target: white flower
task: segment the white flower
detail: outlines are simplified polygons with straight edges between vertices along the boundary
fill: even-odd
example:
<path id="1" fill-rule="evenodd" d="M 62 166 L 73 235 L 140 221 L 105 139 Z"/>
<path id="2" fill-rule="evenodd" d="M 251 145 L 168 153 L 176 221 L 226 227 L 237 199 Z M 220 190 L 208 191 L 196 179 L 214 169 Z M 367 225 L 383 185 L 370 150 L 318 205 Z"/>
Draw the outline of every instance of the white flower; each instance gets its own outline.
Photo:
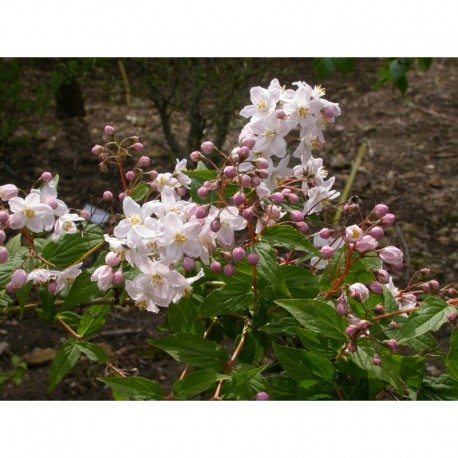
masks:
<path id="1" fill-rule="evenodd" d="M 184 187 L 188 188 L 191 183 L 191 178 L 190 178 L 181 171 L 187 170 L 186 169 L 187 161 L 188 160 L 184 159 L 180 161 L 177 158 L 177 164 L 174 171 L 173 175 Z"/>
<path id="2" fill-rule="evenodd" d="M 239 211 L 237 207 L 229 206 L 223 209 L 219 214 L 219 218 L 221 227 L 217 234 L 218 242 L 224 247 L 228 248 L 233 246 L 235 242 L 235 238 L 234 233 L 235 230 L 241 230 L 245 228 L 247 224 L 246 219 L 239 215 Z"/>
<path id="3" fill-rule="evenodd" d="M 348 227 L 345 229 L 345 237 L 347 241 L 352 242 L 356 242 L 362 239 L 364 234 L 363 230 L 357 225 L 353 225 Z"/>
<path id="4" fill-rule="evenodd" d="M 68 213 L 59 217 L 56 221 L 54 227 L 54 232 L 52 238 L 53 241 L 57 241 L 62 233 L 67 234 L 73 234 L 77 232 L 77 227 L 75 222 L 80 221 L 84 221 L 84 218 L 72 213 Z"/>
<path id="5" fill-rule="evenodd" d="M 55 220 L 52 208 L 48 205 L 40 202 L 40 195 L 31 192 L 25 199 L 18 197 L 11 198 L 9 201 L 10 208 L 13 213 L 10 217 L 9 222 L 11 229 L 20 229 L 25 226 L 33 232 L 39 233 L 45 229 L 50 230 L 54 224 Z"/>
<path id="6" fill-rule="evenodd" d="M 290 159 L 290 155 L 286 155 L 276 166 L 268 169 L 269 174 L 268 178 L 264 180 L 266 187 L 272 192 L 280 185 L 284 178 L 291 176 L 293 169 L 287 167 Z"/>
<path id="7" fill-rule="evenodd" d="M 57 283 L 56 293 L 62 290 L 66 286 L 71 286 L 74 282 L 77 276 L 82 272 L 80 268 L 82 264 L 82 262 L 63 270 L 65 271 L 55 273 L 57 274 L 56 285 Z"/>
<path id="8" fill-rule="evenodd" d="M 329 200 L 334 199 L 340 195 L 340 192 L 331 190 L 335 180 L 335 177 L 332 177 L 326 181 L 324 181 L 322 185 L 309 189 L 308 194 L 309 199 L 306 203 L 304 209 L 304 214 L 318 213 L 329 204 Z"/>
<path id="9" fill-rule="evenodd" d="M 276 104 L 280 95 L 280 91 L 276 88 L 272 88 L 272 90 L 267 90 L 259 86 L 251 88 L 250 93 L 252 105 L 247 106 L 241 110 L 240 115 L 247 118 L 252 117 L 252 121 L 265 117 L 272 113 L 275 110 Z"/>
<path id="10" fill-rule="evenodd" d="M 109 289 L 112 285 L 113 271 L 112 267 L 106 265 L 102 265 L 95 270 L 91 276 L 91 281 L 97 281 L 97 286 L 101 291 L 105 291 Z"/>
<path id="11" fill-rule="evenodd" d="M 388 289 L 398 305 L 400 310 L 410 309 L 417 306 L 417 302 L 416 296 L 414 294 L 404 293 L 400 292 L 398 288 L 394 284 L 391 276 L 390 275 L 388 284 L 386 284 L 387 289 Z M 407 316 L 407 314 L 403 314 L 402 316 Z"/>

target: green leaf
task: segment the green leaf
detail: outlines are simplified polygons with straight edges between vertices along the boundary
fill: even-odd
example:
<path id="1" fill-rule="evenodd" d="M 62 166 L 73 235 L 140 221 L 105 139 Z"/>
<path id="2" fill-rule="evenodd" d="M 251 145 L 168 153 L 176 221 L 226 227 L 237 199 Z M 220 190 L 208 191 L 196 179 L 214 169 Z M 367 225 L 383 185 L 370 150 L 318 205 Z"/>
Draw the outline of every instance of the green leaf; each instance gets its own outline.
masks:
<path id="1" fill-rule="evenodd" d="M 451 334 L 450 341 L 450 349 L 446 359 L 446 365 L 448 374 L 455 379 L 458 380 L 458 331 L 454 330 Z"/>
<path id="2" fill-rule="evenodd" d="M 458 381 L 448 375 L 444 374 L 438 377 L 425 377 L 420 391 L 417 398 L 419 400 L 458 400 Z"/>
<path id="3" fill-rule="evenodd" d="M 294 266 L 281 266 L 281 270 L 286 282 L 287 286 L 293 297 L 308 298 L 315 298 L 319 292 L 319 277 L 314 275 L 307 269 L 301 266 Z"/>
<path id="4" fill-rule="evenodd" d="M 297 380 L 304 378 L 305 373 L 311 378 L 332 381 L 335 376 L 335 371 L 333 366 L 329 360 L 315 354 L 303 350 L 280 346 L 279 344 L 273 343 L 274 351 L 282 366 L 290 377 Z"/>
<path id="5" fill-rule="evenodd" d="M 433 352 L 438 348 L 438 344 L 435 338 L 431 334 L 427 333 L 420 336 L 409 339 L 405 344 L 407 346 L 414 350 L 418 354 L 428 353 Z"/>
<path id="6" fill-rule="evenodd" d="M 20 233 L 9 239 L 5 246 L 8 251 L 9 256 L 10 258 L 14 257 L 19 254 L 20 251 L 22 246 L 21 241 L 22 237 L 22 233 Z"/>
<path id="7" fill-rule="evenodd" d="M 17 298 L 20 311 L 22 315 L 24 311 L 24 307 L 29 297 L 30 292 L 33 286 L 33 285 L 32 281 L 28 281 L 25 285 L 16 292 L 16 298 Z"/>
<path id="8" fill-rule="evenodd" d="M 101 377 L 96 379 L 106 384 L 115 392 L 120 394 L 126 398 L 133 400 L 161 400 L 165 397 L 161 385 L 154 381 L 141 377 Z"/>
<path id="9" fill-rule="evenodd" d="M 291 294 L 288 289 L 280 267 L 277 260 L 276 254 L 272 247 L 267 242 L 259 242 L 256 246 L 256 251 L 259 256 L 259 262 L 257 265 L 257 276 L 264 281 L 265 281 L 269 290 L 274 290 L 276 297 L 286 297 L 290 298 Z M 261 295 L 264 293 L 261 290 Z"/>
<path id="10" fill-rule="evenodd" d="M 56 242 L 53 241 L 48 243 L 45 247 L 42 254 L 45 259 L 51 263 L 54 264 L 56 269 L 65 269 L 77 261 L 92 248 L 104 241 L 102 229 L 94 225 L 89 225 L 84 233 L 67 234 L 62 237 Z"/>
<path id="11" fill-rule="evenodd" d="M 304 348 L 309 351 L 320 356 L 324 357 L 328 359 L 332 359 L 336 357 L 342 345 L 342 340 L 333 339 L 306 329 L 296 328 L 296 334 L 302 342 Z"/>
<path id="12" fill-rule="evenodd" d="M 218 372 L 223 370 L 229 358 L 227 350 L 222 346 L 212 341 L 204 339 L 201 337 L 189 334 L 178 333 L 163 338 L 159 340 L 148 340 L 148 343 L 155 347 L 165 351 L 177 361 L 194 366 Z"/>
<path id="13" fill-rule="evenodd" d="M 306 299 L 283 299 L 275 301 L 277 304 L 284 308 L 306 329 L 318 334 L 336 339 L 342 342 L 347 340 L 345 332 L 347 325 L 346 320 L 337 313 L 333 306 L 325 302 L 316 300 Z"/>
<path id="14" fill-rule="evenodd" d="M 79 324 L 81 320 L 81 316 L 78 314 L 74 312 L 68 311 L 61 311 L 63 312 L 59 312 L 57 316 L 63 320 L 68 326 L 73 327 L 77 327 Z"/>
<path id="15" fill-rule="evenodd" d="M 17 269 L 22 268 L 24 260 L 28 253 L 28 249 L 24 247 L 17 251 L 15 256 L 10 256 L 6 263 L 0 265 L 0 290 L 5 290 L 8 283 L 11 279 L 12 275 Z"/>
<path id="16" fill-rule="evenodd" d="M 450 306 L 443 300 L 437 297 L 428 297 L 421 305 L 419 310 L 411 313 L 409 317 L 404 323 L 397 334 L 396 339 L 399 343 L 406 343 L 409 339 L 420 336 L 430 331 L 437 331 L 443 324 L 447 322 L 447 315 L 456 312 L 454 308 Z"/>
<path id="17" fill-rule="evenodd" d="M 195 304 L 185 298 L 177 303 L 170 304 L 168 311 L 168 320 L 172 331 L 176 333 L 181 332 L 190 334 L 203 335 L 205 331 L 202 321 L 200 319 L 197 307 Z"/>
<path id="18" fill-rule="evenodd" d="M 272 246 L 285 248 L 289 250 L 300 251 L 311 254 L 314 256 L 320 256 L 320 252 L 314 246 L 304 235 L 290 226 L 270 226 L 262 234 L 261 240 Z"/>
<path id="19" fill-rule="evenodd" d="M 270 335 L 274 335 L 281 334 L 287 336 L 295 336 L 297 333 L 297 328 L 299 325 L 298 321 L 292 317 L 283 317 L 275 320 L 275 318 L 270 322 L 260 328 L 258 330 Z"/>
<path id="20" fill-rule="evenodd" d="M 50 393 L 55 389 L 57 385 L 71 370 L 76 365 L 81 353 L 76 340 L 68 340 L 60 347 L 55 357 L 51 368 L 50 381 L 48 391 Z"/>
<path id="21" fill-rule="evenodd" d="M 140 183 L 131 193 L 130 196 L 133 200 L 137 202 L 141 200 L 146 196 L 149 191 L 149 188 L 147 184 L 143 182 L 144 183 Z"/>
<path id="22" fill-rule="evenodd" d="M 297 382 L 291 378 L 286 376 L 273 376 L 266 378 L 266 380 L 272 388 L 272 392 L 274 399 L 279 400 L 296 400 Z"/>
<path id="23" fill-rule="evenodd" d="M 82 353 L 86 355 L 88 359 L 99 363 L 106 364 L 108 360 L 108 356 L 103 348 L 94 344 L 87 342 L 80 342 L 76 341 L 75 345 L 80 351 Z"/>
<path id="24" fill-rule="evenodd" d="M 253 304 L 254 296 L 251 287 L 251 285 L 242 283 L 237 284 L 231 283 L 231 284 L 218 289 L 210 293 L 203 301 L 199 308 L 199 314 L 203 317 L 213 317 L 230 313 L 236 313 L 246 308 L 250 308 Z"/>
<path id="25" fill-rule="evenodd" d="M 239 365 L 236 370 L 232 377 L 232 384 L 231 388 L 235 390 L 240 387 L 249 382 L 251 379 L 255 377 L 266 369 L 269 365 L 264 365 L 260 367 L 253 368 L 249 365 Z"/>
<path id="26" fill-rule="evenodd" d="M 203 370 L 201 371 L 197 371 L 192 373 L 182 380 L 176 382 L 173 387 L 174 396 L 178 399 L 188 399 L 198 395 L 208 390 L 221 380 L 231 380 L 230 376 L 220 374 L 213 372 Z"/>
<path id="27" fill-rule="evenodd" d="M 105 323 L 106 317 L 109 312 L 111 306 L 104 304 L 98 304 L 90 307 L 84 314 L 77 329 L 77 333 L 84 338 L 88 338 L 96 334 L 102 329 Z"/>
<path id="28" fill-rule="evenodd" d="M 106 292 L 100 290 L 97 285 L 97 282 L 91 281 L 91 273 L 86 270 L 79 274 L 76 278 L 72 285 L 66 298 L 64 304 L 64 308 L 72 308 L 78 305 L 103 297 L 106 293 Z"/>

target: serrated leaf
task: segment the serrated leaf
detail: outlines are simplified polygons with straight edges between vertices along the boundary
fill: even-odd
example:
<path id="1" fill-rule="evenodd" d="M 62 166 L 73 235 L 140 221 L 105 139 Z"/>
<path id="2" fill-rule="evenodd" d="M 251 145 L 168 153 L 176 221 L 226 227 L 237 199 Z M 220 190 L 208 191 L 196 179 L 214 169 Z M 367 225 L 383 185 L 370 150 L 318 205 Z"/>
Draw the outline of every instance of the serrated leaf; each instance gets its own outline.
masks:
<path id="1" fill-rule="evenodd" d="M 425 377 L 420 391 L 417 398 L 419 400 L 458 400 L 458 381 L 448 375 L 444 374 L 438 377 Z"/>
<path id="2" fill-rule="evenodd" d="M 296 400 L 297 382 L 291 378 L 286 376 L 271 376 L 265 379 L 272 388 L 272 392 L 274 399 L 279 400 Z"/>
<path id="3" fill-rule="evenodd" d="M 249 308 L 253 305 L 254 296 L 250 285 L 241 283 L 237 284 L 231 283 L 231 284 L 211 292 L 203 301 L 199 308 L 199 314 L 203 317 L 213 317 L 230 313 L 237 313 L 245 308 Z"/>
<path id="4" fill-rule="evenodd" d="M 96 379 L 108 385 L 114 391 L 131 400 L 161 400 L 165 397 L 161 385 L 154 381 L 141 377 L 101 377 Z"/>
<path id="5" fill-rule="evenodd" d="M 320 256 L 320 252 L 314 246 L 305 236 L 290 226 L 272 226 L 267 228 L 266 228 L 262 235 L 261 240 L 272 246 L 285 248 L 290 250 L 301 251 L 312 254 L 314 256 Z"/>
<path id="6" fill-rule="evenodd" d="M 458 380 L 458 331 L 454 330 L 451 335 L 450 340 L 450 349 L 446 359 L 446 365 L 448 374 L 455 379 Z"/>
<path id="7" fill-rule="evenodd" d="M 88 338 L 96 334 L 102 329 L 105 323 L 106 317 L 110 310 L 110 306 L 105 304 L 98 304 L 92 306 L 86 311 L 82 317 L 77 330 L 77 333 L 84 338 Z"/>
<path id="8" fill-rule="evenodd" d="M 290 298 L 291 294 L 288 289 L 284 278 L 276 257 L 275 251 L 273 249 L 267 242 L 259 242 L 256 246 L 256 251 L 259 256 L 259 261 L 257 265 L 257 276 L 268 284 L 267 289 L 276 291 L 275 292 L 276 297 L 286 297 Z"/>
<path id="9" fill-rule="evenodd" d="M 180 332 L 185 333 L 194 334 L 202 336 L 205 331 L 204 325 L 200 319 L 197 306 L 189 300 L 183 299 L 177 303 L 170 304 L 168 311 L 168 321 L 172 331 L 176 333 Z"/>
<path id="10" fill-rule="evenodd" d="M 282 299 L 275 302 L 290 313 L 304 328 L 318 334 L 336 339 L 343 342 L 347 339 L 345 332 L 347 325 L 346 320 L 338 314 L 334 308 L 329 304 L 322 301 L 307 299 Z"/>
<path id="11" fill-rule="evenodd" d="M 176 360 L 183 363 L 217 372 L 223 370 L 229 358 L 227 350 L 222 346 L 213 341 L 207 340 L 195 335 L 179 333 L 171 335 L 158 340 L 148 340 L 149 344 L 166 352 Z"/>
<path id="12" fill-rule="evenodd" d="M 201 371 L 197 371 L 192 373 L 182 380 L 176 382 L 173 387 L 174 396 L 178 399 L 189 399 L 202 393 L 213 387 L 218 382 L 221 380 L 230 380 L 232 377 L 225 375 L 203 370 Z"/>
<path id="13" fill-rule="evenodd" d="M 81 352 L 89 359 L 96 362 L 104 364 L 108 361 L 108 357 L 104 349 L 97 345 L 87 342 L 78 342 L 78 340 L 75 344 Z"/>
<path id="14" fill-rule="evenodd" d="M 304 375 L 304 370 L 311 378 L 332 381 L 335 376 L 335 369 L 329 360 L 313 353 L 298 349 L 287 347 L 283 347 L 273 342 L 273 347 L 276 355 L 282 366 L 290 377 L 296 380 L 300 380 Z"/>
<path id="15" fill-rule="evenodd" d="M 68 326 L 73 327 L 77 327 L 79 324 L 81 320 L 81 315 L 78 314 L 74 312 L 68 311 L 63 311 L 58 313 L 58 317 L 62 319 Z"/>
<path id="16" fill-rule="evenodd" d="M 137 202 L 141 200 L 146 196 L 149 191 L 149 186 L 145 183 L 140 183 L 139 185 L 135 187 L 135 189 L 131 192 L 130 196 L 133 200 Z"/>
<path id="17" fill-rule="evenodd" d="M 9 239 L 5 246 L 8 251 L 9 257 L 11 258 L 16 256 L 19 252 L 22 246 L 21 241 L 22 237 L 22 233 L 20 233 Z"/>
<path id="18" fill-rule="evenodd" d="M 319 292 L 319 277 L 314 275 L 304 267 L 300 266 L 291 266 L 281 266 L 281 270 L 286 282 L 287 286 L 293 297 L 308 298 L 315 298 Z"/>
<path id="19" fill-rule="evenodd" d="M 74 340 L 68 340 L 60 347 L 55 357 L 51 368 L 50 381 L 48 391 L 50 393 L 55 389 L 58 384 L 71 370 L 76 364 L 81 354 L 80 350 L 76 344 L 78 342 Z"/>
<path id="20" fill-rule="evenodd" d="M 253 378 L 265 370 L 269 365 L 264 365 L 260 367 L 252 368 L 250 366 L 240 365 L 236 370 L 236 371 L 232 376 L 232 389 L 236 389 L 241 386 L 249 382 Z"/>
<path id="21" fill-rule="evenodd" d="M 77 276 L 70 289 L 64 303 L 64 308 L 72 308 L 80 304 L 83 304 L 96 299 L 101 298 L 106 295 L 106 292 L 100 290 L 97 285 L 97 282 L 91 281 L 91 274 L 89 271 L 85 270 Z"/>
<path id="22" fill-rule="evenodd" d="M 45 247 L 42 254 L 45 259 L 54 265 L 56 269 L 65 269 L 77 261 L 92 248 L 104 241 L 102 230 L 98 226 L 90 225 L 84 233 L 67 234 L 62 237 L 56 242 L 53 241 L 48 243 Z"/>
<path id="23" fill-rule="evenodd" d="M 283 317 L 277 320 L 274 320 L 259 328 L 259 330 L 267 334 L 272 335 L 276 335 L 281 334 L 287 336 L 295 336 L 297 333 L 297 328 L 299 325 L 298 321 L 292 317 Z"/>
<path id="24" fill-rule="evenodd" d="M 450 306 L 443 300 L 437 297 L 428 297 L 421 305 L 419 310 L 411 313 L 409 317 L 404 323 L 397 334 L 396 339 L 399 343 L 405 343 L 411 338 L 420 336 L 431 331 L 437 331 L 443 324 L 447 322 L 447 315 L 455 312 L 454 308 Z"/>

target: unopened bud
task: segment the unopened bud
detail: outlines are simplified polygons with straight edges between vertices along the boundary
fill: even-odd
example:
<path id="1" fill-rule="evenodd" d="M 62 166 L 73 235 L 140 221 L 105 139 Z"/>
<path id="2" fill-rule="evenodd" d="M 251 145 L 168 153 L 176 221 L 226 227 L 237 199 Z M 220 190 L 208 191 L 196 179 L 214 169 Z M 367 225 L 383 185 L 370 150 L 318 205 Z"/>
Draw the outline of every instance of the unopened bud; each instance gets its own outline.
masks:
<path id="1" fill-rule="evenodd" d="M 105 125 L 104 131 L 105 135 L 110 137 L 113 136 L 115 131 L 113 127 L 109 125 L 107 125 L 106 127 Z"/>
<path id="2" fill-rule="evenodd" d="M 79 216 L 83 218 L 85 219 L 83 220 L 89 221 L 89 220 L 91 216 L 89 212 L 85 210 L 82 210 L 79 212 Z"/>
<path id="3" fill-rule="evenodd" d="M 357 346 L 354 342 L 350 342 L 347 347 L 347 351 L 351 353 L 353 353 L 357 352 Z"/>
<path id="4" fill-rule="evenodd" d="M 284 110 L 282 109 L 277 109 L 276 111 L 276 115 L 279 120 L 283 120 L 286 116 L 286 114 Z"/>
<path id="5" fill-rule="evenodd" d="M 238 154 L 241 161 L 242 161 L 246 160 L 249 156 L 250 152 L 250 150 L 247 146 L 244 146 L 240 147 Z"/>
<path id="6" fill-rule="evenodd" d="M 6 223 L 9 219 L 9 214 L 5 211 L 0 211 L 0 223 Z"/>
<path id="7" fill-rule="evenodd" d="M 125 175 L 127 180 L 130 181 L 131 181 L 135 180 L 136 176 L 134 172 L 132 171 L 127 171 Z"/>
<path id="8" fill-rule="evenodd" d="M 4 243 L 6 239 L 6 235 L 4 231 L 2 230 L 0 230 L 0 245 L 4 244 Z"/>
<path id="9" fill-rule="evenodd" d="M 259 255 L 255 253 L 251 253 L 247 256 L 247 260 L 248 264 L 253 265 L 257 265 L 259 261 Z"/>
<path id="10" fill-rule="evenodd" d="M 15 289 L 19 289 L 23 287 L 27 282 L 28 281 L 28 277 L 26 271 L 22 269 L 17 269 L 12 275 L 11 279 L 11 283 Z"/>
<path id="11" fill-rule="evenodd" d="M 209 208 L 206 206 L 202 206 L 198 207 L 195 213 L 196 218 L 199 219 L 203 219 L 207 217 L 209 213 Z"/>
<path id="12" fill-rule="evenodd" d="M 356 325 L 349 325 L 346 329 L 346 335 L 351 338 L 355 336 L 360 332 L 360 328 Z"/>
<path id="13" fill-rule="evenodd" d="M 382 285 L 378 282 L 373 282 L 367 285 L 369 290 L 374 293 L 379 295 L 383 294 L 383 289 Z"/>
<path id="14" fill-rule="evenodd" d="M 396 219 L 395 215 L 390 213 L 389 213 L 384 216 L 385 217 L 380 218 L 382 226 L 387 227 L 391 226 L 395 223 Z"/>
<path id="15" fill-rule="evenodd" d="M 458 314 L 454 313 L 447 315 L 447 319 L 450 323 L 455 324 L 458 320 Z"/>
<path id="16" fill-rule="evenodd" d="M 239 262 L 243 260 L 244 259 L 246 255 L 246 251 L 242 248 L 240 247 L 238 247 L 234 249 L 232 253 L 232 256 L 235 262 Z"/>
<path id="17" fill-rule="evenodd" d="M 181 265 L 185 271 L 189 272 L 193 270 L 195 267 L 196 265 L 195 260 L 189 257 L 184 257 L 182 260 Z"/>
<path id="18" fill-rule="evenodd" d="M 303 233 L 304 234 L 309 232 L 309 226 L 304 222 L 299 222 L 295 224 L 295 225 L 299 232 Z"/>
<path id="19" fill-rule="evenodd" d="M 250 150 L 255 146 L 256 140 L 254 137 L 248 136 L 241 141 L 241 145 L 242 147 L 244 146 L 250 149 Z"/>
<path id="20" fill-rule="evenodd" d="M 105 262 L 108 266 L 113 267 L 115 267 L 119 265 L 121 261 L 121 257 L 115 253 L 113 252 L 109 252 L 105 257 Z"/>
<path id="21" fill-rule="evenodd" d="M 237 177 L 237 169 L 233 166 L 226 166 L 223 171 L 225 177 L 228 178 L 234 178 L 236 175 Z"/>
<path id="22" fill-rule="evenodd" d="M 246 200 L 246 197 L 244 193 L 240 191 L 233 196 L 233 201 L 234 205 L 239 206 L 244 204 Z"/>
<path id="23" fill-rule="evenodd" d="M 212 142 L 208 141 L 201 143 L 201 149 L 203 153 L 207 154 L 211 154 L 215 148 L 214 144 Z"/>
<path id="24" fill-rule="evenodd" d="M 254 161 L 253 162 L 256 168 L 258 169 L 262 169 L 264 170 L 269 168 L 269 163 L 266 159 L 261 157 L 262 158 L 258 158 Z"/>
<path id="25" fill-rule="evenodd" d="M 210 194 L 210 190 L 208 188 L 204 187 L 200 187 L 197 191 L 197 195 L 200 199 L 204 199 L 208 198 L 209 194 Z"/>
<path id="26" fill-rule="evenodd" d="M 298 204 L 300 200 L 299 196 L 293 193 L 292 193 L 287 196 L 288 202 L 292 205 L 296 205 Z"/>
<path id="27" fill-rule="evenodd" d="M 319 236 L 325 240 L 330 238 L 332 233 L 332 231 L 331 230 L 327 228 L 324 228 L 319 231 Z"/>
<path id="28" fill-rule="evenodd" d="M 138 167 L 147 167 L 150 165 L 151 161 L 151 159 L 147 156 L 141 156 L 138 161 L 137 164 Z"/>
<path id="29" fill-rule="evenodd" d="M 224 274 L 229 277 L 234 276 L 236 272 L 236 269 L 234 265 L 232 264 L 227 264 L 224 269 Z"/>
<path id="30" fill-rule="evenodd" d="M 255 400 L 258 401 L 265 401 L 270 400 L 270 397 L 268 393 L 264 392 L 260 392 L 255 396 Z"/>
<path id="31" fill-rule="evenodd" d="M 202 157 L 202 154 L 198 151 L 193 151 L 190 155 L 190 157 L 191 161 L 196 163 L 200 161 Z"/>
<path id="32" fill-rule="evenodd" d="M 221 263 L 217 262 L 219 261 L 214 261 L 210 264 L 210 268 L 214 273 L 218 273 L 221 272 L 222 268 Z"/>
<path id="33" fill-rule="evenodd" d="M 274 193 L 270 196 L 271 201 L 277 205 L 281 205 L 284 201 L 285 200 L 285 196 L 281 193 L 278 192 Z"/>
<path id="34" fill-rule="evenodd" d="M 131 146 L 138 152 L 139 152 L 143 151 L 144 147 L 145 146 L 141 143 L 137 142 L 138 143 L 135 143 Z"/>
<path id="35" fill-rule="evenodd" d="M 249 208 L 244 209 L 242 213 L 242 217 L 247 220 L 249 220 L 253 219 L 255 215 L 253 210 L 250 206 Z"/>
<path id="36" fill-rule="evenodd" d="M 373 238 L 377 240 L 381 240 L 384 236 L 384 231 L 382 227 L 376 226 L 370 230 L 370 234 Z"/>
<path id="37" fill-rule="evenodd" d="M 41 180 L 46 183 L 48 183 L 52 181 L 52 174 L 50 172 L 44 171 L 41 176 Z"/>
<path id="38" fill-rule="evenodd" d="M 95 145 L 92 149 L 93 150 L 91 150 L 94 155 L 99 155 L 103 150 L 103 146 L 99 145 Z"/>
<path id="39" fill-rule="evenodd" d="M 216 233 L 217 232 L 221 229 L 221 224 L 219 220 L 215 219 L 210 223 L 210 227 L 211 231 Z"/>
<path id="40" fill-rule="evenodd" d="M 427 283 L 429 283 L 431 287 L 431 289 L 435 290 L 439 290 L 440 288 L 440 283 L 436 280 L 431 280 Z"/>
<path id="41" fill-rule="evenodd" d="M 379 355 L 377 354 L 375 354 L 373 359 L 372 360 L 372 364 L 376 366 L 380 366 L 379 367 L 382 365 L 382 362 Z"/>
<path id="42" fill-rule="evenodd" d="M 392 321 L 389 325 L 389 329 L 391 330 L 395 330 L 399 328 L 400 326 L 396 321 Z"/>
<path id="43" fill-rule="evenodd" d="M 377 304 L 374 308 L 373 310 L 375 314 L 379 315 L 383 315 L 385 312 L 385 307 L 381 304 Z"/>
<path id="44" fill-rule="evenodd" d="M 108 191 L 104 191 L 103 196 L 103 200 L 107 201 L 111 201 L 113 199 L 113 195 L 112 192 L 107 190 Z"/>
<path id="45" fill-rule="evenodd" d="M 347 303 L 343 302 L 339 302 L 336 307 L 336 309 L 337 313 L 341 316 L 346 316 L 350 313 L 350 309 Z"/>
<path id="46" fill-rule="evenodd" d="M 0 246 L 0 264 L 2 264 L 6 263 L 9 257 L 9 254 L 7 248 L 3 246 Z"/>
<path id="47" fill-rule="evenodd" d="M 252 181 L 250 176 L 246 174 L 242 175 L 241 176 L 239 182 L 240 186 L 246 188 L 251 186 Z"/>
<path id="48" fill-rule="evenodd" d="M 385 344 L 390 350 L 394 352 L 396 351 L 398 347 L 398 342 L 394 339 L 392 339 L 384 342 Z"/>
<path id="49" fill-rule="evenodd" d="M 290 212 L 290 217 L 291 221 L 297 222 L 301 222 L 304 220 L 304 216 L 302 212 L 298 210 L 294 210 Z"/>
<path id="50" fill-rule="evenodd" d="M 124 274 L 120 269 L 113 274 L 111 281 L 114 286 L 118 286 L 124 282 Z"/>
<path id="51" fill-rule="evenodd" d="M 333 247 L 329 246 L 323 246 L 320 250 L 321 255 L 323 259 L 327 260 L 333 258 L 335 254 L 335 250 Z"/>
<path id="52" fill-rule="evenodd" d="M 374 207 L 373 212 L 378 218 L 381 218 L 388 214 L 389 210 L 389 208 L 387 205 L 383 204 L 379 204 Z"/>

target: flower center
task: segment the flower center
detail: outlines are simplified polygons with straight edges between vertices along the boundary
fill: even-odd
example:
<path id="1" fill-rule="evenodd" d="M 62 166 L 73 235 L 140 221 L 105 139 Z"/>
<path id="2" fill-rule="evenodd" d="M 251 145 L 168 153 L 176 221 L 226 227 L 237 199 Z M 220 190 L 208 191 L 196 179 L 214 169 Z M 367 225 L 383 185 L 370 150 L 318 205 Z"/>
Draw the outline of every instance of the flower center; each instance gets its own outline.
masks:
<path id="1" fill-rule="evenodd" d="M 63 230 L 66 231 L 66 232 L 71 230 L 73 226 L 71 221 L 65 221 L 63 225 Z"/>
<path id="2" fill-rule="evenodd" d="M 265 136 L 266 137 L 271 140 L 276 137 L 276 132 L 272 130 L 267 129 L 264 134 Z"/>
<path id="3" fill-rule="evenodd" d="M 141 218 L 137 215 L 135 215 L 131 217 L 129 221 L 130 221 L 130 224 L 135 225 L 136 225 L 141 223 Z"/>
<path id="4" fill-rule="evenodd" d="M 151 276 L 151 280 L 154 287 L 155 285 L 155 287 L 159 286 L 163 283 L 163 279 L 161 275 L 159 274 L 155 274 Z"/>
<path id="5" fill-rule="evenodd" d="M 26 208 L 24 212 L 25 217 L 31 219 L 29 218 L 34 218 L 36 217 L 36 213 L 33 209 L 29 208 Z"/>
<path id="6" fill-rule="evenodd" d="M 266 111 L 268 107 L 266 102 L 264 101 L 259 101 L 257 104 L 257 108 L 262 111 Z"/>
<path id="7" fill-rule="evenodd" d="M 306 118 L 308 114 L 309 110 L 308 109 L 304 107 L 300 107 L 297 111 L 298 115 L 302 118 Z"/>
<path id="8" fill-rule="evenodd" d="M 187 237 L 185 235 L 181 234 L 176 234 L 175 241 L 181 244 L 185 242 L 187 239 Z"/>

